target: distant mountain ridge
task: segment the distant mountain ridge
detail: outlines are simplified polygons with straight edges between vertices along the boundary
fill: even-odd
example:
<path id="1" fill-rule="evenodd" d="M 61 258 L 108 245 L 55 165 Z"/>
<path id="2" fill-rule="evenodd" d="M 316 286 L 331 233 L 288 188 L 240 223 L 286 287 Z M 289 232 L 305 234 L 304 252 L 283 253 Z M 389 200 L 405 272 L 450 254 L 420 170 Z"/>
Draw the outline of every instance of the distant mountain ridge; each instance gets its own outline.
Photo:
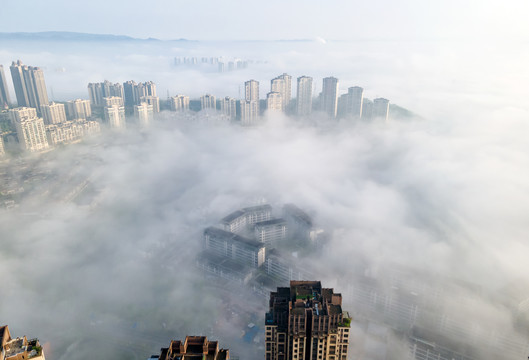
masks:
<path id="1" fill-rule="evenodd" d="M 44 32 L 26 32 L 0 33 L 0 39 L 7 40 L 36 40 L 59 41 L 151 41 L 163 41 L 155 38 L 141 39 L 124 35 L 102 34 L 83 33 L 75 32 L 51 31 Z M 186 39 L 176 39 L 171 41 L 190 41 Z"/>

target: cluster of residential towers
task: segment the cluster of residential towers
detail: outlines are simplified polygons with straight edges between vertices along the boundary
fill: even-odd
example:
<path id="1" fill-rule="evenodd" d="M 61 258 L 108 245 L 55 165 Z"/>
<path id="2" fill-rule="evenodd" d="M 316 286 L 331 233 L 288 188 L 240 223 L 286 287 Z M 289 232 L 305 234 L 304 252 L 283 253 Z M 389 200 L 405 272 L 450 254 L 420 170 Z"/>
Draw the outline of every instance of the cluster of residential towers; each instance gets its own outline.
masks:
<path id="1" fill-rule="evenodd" d="M 261 99 L 259 81 L 249 80 L 244 83 L 244 93 L 241 99 L 226 97 L 219 99 L 210 94 L 205 94 L 198 100 L 191 100 L 187 95 L 179 95 L 168 97 L 167 102 L 160 103 L 155 84 L 151 81 L 137 83 L 133 80 L 122 83 L 113 83 L 107 80 L 99 83 L 88 83 L 89 100 L 78 99 L 60 103 L 50 102 L 48 96 L 42 68 L 25 65 L 19 60 L 12 62 L 10 69 L 18 107 L 9 108 L 11 104 L 4 71 L 0 64 L 0 104 L 4 110 L 0 116 L 9 119 L 13 129 L 16 129 L 16 140 L 24 151 L 42 151 L 57 145 L 78 141 L 86 135 L 100 132 L 100 124 L 119 129 L 123 128 L 132 121 L 142 127 L 148 126 L 158 112 L 164 109 L 175 112 L 184 112 L 204 110 L 231 121 L 238 122 L 242 125 L 255 125 L 266 111 L 270 114 L 281 113 L 303 117 L 310 115 L 315 110 L 331 118 L 372 119 L 388 119 L 389 101 L 382 98 L 371 100 L 364 98 L 364 90 L 360 87 L 350 87 L 347 92 L 339 97 L 339 82 L 337 78 L 329 77 L 323 79 L 321 94 L 314 96 L 313 78 L 306 76 L 297 77 L 296 99 L 292 99 L 292 76 L 285 73 L 271 80 L 270 90 L 266 95 L 266 99 Z M 0 156 L 4 153 L 4 136 L 0 136 Z"/>

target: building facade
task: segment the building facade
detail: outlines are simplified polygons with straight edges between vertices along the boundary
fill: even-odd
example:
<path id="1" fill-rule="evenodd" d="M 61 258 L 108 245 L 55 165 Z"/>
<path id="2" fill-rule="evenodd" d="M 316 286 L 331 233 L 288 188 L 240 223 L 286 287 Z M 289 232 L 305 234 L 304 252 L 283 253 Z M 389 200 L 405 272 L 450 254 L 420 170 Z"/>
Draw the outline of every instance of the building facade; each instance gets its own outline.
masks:
<path id="1" fill-rule="evenodd" d="M 223 115 L 224 115 L 231 120 L 235 120 L 237 116 L 237 100 L 228 96 L 220 100 L 220 109 Z"/>
<path id="2" fill-rule="evenodd" d="M 31 119 L 37 117 L 37 113 L 35 108 L 25 107 L 17 107 L 19 108 L 9 109 L 8 113 L 11 123 L 14 124 L 23 120 Z"/>
<path id="3" fill-rule="evenodd" d="M 278 92 L 271 92 L 267 94 L 267 110 L 270 112 L 280 112 L 284 111 L 283 99 L 281 94 Z"/>
<path id="4" fill-rule="evenodd" d="M 146 82 L 137 84 L 135 81 L 131 80 L 123 83 L 124 105 L 127 107 L 131 108 L 135 105 L 140 105 L 142 101 L 141 98 L 147 96 L 157 96 L 156 87 L 155 83 L 151 81 Z"/>
<path id="5" fill-rule="evenodd" d="M 89 98 L 92 105 L 97 106 L 105 106 L 105 97 L 119 97 L 124 98 L 124 92 L 122 84 L 118 83 L 114 84 L 107 80 L 103 82 L 99 83 L 89 83 L 88 86 Z"/>
<path id="6" fill-rule="evenodd" d="M 377 119 L 381 120 L 386 121 L 388 120 L 389 112 L 389 100 L 382 98 L 377 98 L 373 100 L 373 113 L 372 115 L 373 119 Z"/>
<path id="7" fill-rule="evenodd" d="M 26 66 L 19 60 L 16 62 L 13 61 L 10 67 L 13 82 L 17 99 L 18 106 L 23 107 L 32 107 L 36 109 L 38 114 L 40 114 L 41 106 L 49 103 L 43 72 L 39 67 Z"/>
<path id="8" fill-rule="evenodd" d="M 312 91 L 313 87 L 313 81 L 312 77 L 302 76 L 297 79 L 297 114 L 300 116 L 305 116 L 311 114 L 312 110 L 312 99 L 313 95 Z"/>
<path id="9" fill-rule="evenodd" d="M 42 118 L 37 117 L 35 108 L 29 108 L 33 111 L 27 111 L 28 108 L 24 108 L 21 112 L 18 112 L 14 109 L 10 110 L 15 126 L 19 143 L 22 149 L 27 151 L 34 152 L 45 150 L 49 148 L 49 144 L 47 140 L 44 122 Z M 25 115 L 21 115 L 21 113 L 25 113 Z"/>
<path id="10" fill-rule="evenodd" d="M 247 126 L 255 124 L 258 119 L 259 109 L 259 101 L 252 101 L 240 100 L 240 120 L 242 125 Z"/>
<path id="11" fill-rule="evenodd" d="M 70 120 L 77 119 L 86 119 L 90 118 L 92 114 L 91 109 L 91 105 L 89 100 L 75 99 L 77 100 L 68 101 L 66 104 L 66 110 L 67 116 Z"/>
<path id="12" fill-rule="evenodd" d="M 254 233 L 257 240 L 261 242 L 265 243 L 267 248 L 271 248 L 275 247 L 278 243 L 284 241 L 287 236 L 287 224 L 284 219 L 278 218 L 264 221 L 256 222 L 254 225 Z"/>
<path id="13" fill-rule="evenodd" d="M 216 110 L 216 97 L 210 94 L 206 94 L 200 97 L 201 109 L 202 110 L 207 109 L 211 109 Z"/>
<path id="14" fill-rule="evenodd" d="M 339 82 L 337 78 L 332 77 L 328 77 L 323 79 L 323 83 L 321 97 L 321 108 L 323 112 L 327 114 L 331 118 L 336 118 L 337 113 L 338 97 L 338 90 Z"/>
<path id="15" fill-rule="evenodd" d="M 234 233 L 213 227 L 209 227 L 204 230 L 204 250 L 220 256 L 229 258 L 241 264 L 256 268 L 260 267 L 265 262 L 265 247 L 263 243 L 243 237 Z"/>
<path id="16" fill-rule="evenodd" d="M 122 129 L 126 128 L 125 110 L 124 106 L 113 105 L 113 106 L 104 108 L 104 113 L 105 119 L 110 128 L 117 129 Z"/>
<path id="17" fill-rule="evenodd" d="M 368 121 L 372 119 L 373 115 L 373 101 L 369 99 L 365 98 L 364 97 L 362 104 L 362 113 L 361 118 L 362 120 L 366 120 Z"/>
<path id="18" fill-rule="evenodd" d="M 108 96 L 110 97 L 105 97 L 103 98 L 104 104 L 105 107 L 120 106 L 124 106 L 124 101 L 122 97 L 116 96 Z"/>
<path id="19" fill-rule="evenodd" d="M 322 288 L 320 281 L 290 281 L 290 287 L 279 287 L 276 292 L 270 293 L 269 308 L 265 318 L 265 360 L 346 360 L 350 342 L 350 319 L 348 314 L 342 310 L 342 295 L 334 293 L 333 289 Z"/>
<path id="20" fill-rule="evenodd" d="M 10 102 L 9 93 L 5 76 L 4 69 L 2 65 L 0 65 L 0 109 L 9 107 Z"/>
<path id="21" fill-rule="evenodd" d="M 185 111 L 189 110 L 189 104 L 190 100 L 188 96 L 182 95 L 177 95 L 175 96 L 170 98 L 170 107 L 172 111 Z"/>
<path id="22" fill-rule="evenodd" d="M 81 119 L 77 121 L 67 121 L 62 123 L 49 125 L 46 126 L 46 133 L 49 144 L 55 146 L 61 144 L 66 144 L 80 141 L 85 136 L 95 134 L 100 132 L 100 124 L 96 121 L 90 121 Z"/>
<path id="23" fill-rule="evenodd" d="M 134 115 L 140 127 L 148 127 L 149 125 L 153 120 L 154 111 L 153 110 L 153 106 L 146 103 L 141 103 L 143 104 L 133 106 L 134 111 Z"/>
<path id="24" fill-rule="evenodd" d="M 280 94 L 282 102 L 282 108 L 284 112 L 290 103 L 291 99 L 292 89 L 291 91 L 292 85 L 292 77 L 285 73 L 271 80 L 271 92 L 276 92 Z"/>
<path id="25" fill-rule="evenodd" d="M 225 231 L 236 233 L 244 233 L 250 230 L 251 227 L 257 223 L 270 220 L 272 212 L 272 207 L 267 204 L 263 205 L 259 205 L 250 207 L 246 207 L 240 210 L 235 211 L 223 218 L 220 222 L 220 224 Z"/>
<path id="26" fill-rule="evenodd" d="M 159 113 L 160 112 L 160 108 L 159 97 L 157 96 L 151 95 L 147 95 L 149 96 L 142 96 L 140 99 L 140 103 L 147 103 L 148 105 L 152 105 L 154 114 L 155 113 Z"/>
<path id="27" fill-rule="evenodd" d="M 255 80 L 250 80 L 245 83 L 245 101 L 244 105 L 242 100 L 241 103 L 241 121 L 247 124 L 249 119 L 251 123 L 255 118 L 256 120 L 260 113 L 259 82 Z M 244 114 L 243 113 L 243 106 L 244 106 Z"/>
<path id="28" fill-rule="evenodd" d="M 208 341 L 207 337 L 203 336 L 186 336 L 185 341 L 176 340 L 172 340 L 168 348 L 162 348 L 160 355 L 154 355 L 149 359 L 168 360 L 230 360 L 229 349 L 220 349 L 217 341 Z"/>
<path id="29" fill-rule="evenodd" d="M 348 93 L 346 94 L 345 113 L 347 117 L 351 117 L 357 119 L 361 118 L 362 114 L 363 94 L 363 88 L 356 86 L 348 88 Z"/>
<path id="30" fill-rule="evenodd" d="M 41 111 L 43 119 L 46 125 L 55 124 L 61 123 L 66 121 L 66 115 L 65 108 L 64 104 L 51 102 L 53 103 L 45 104 L 41 106 Z"/>

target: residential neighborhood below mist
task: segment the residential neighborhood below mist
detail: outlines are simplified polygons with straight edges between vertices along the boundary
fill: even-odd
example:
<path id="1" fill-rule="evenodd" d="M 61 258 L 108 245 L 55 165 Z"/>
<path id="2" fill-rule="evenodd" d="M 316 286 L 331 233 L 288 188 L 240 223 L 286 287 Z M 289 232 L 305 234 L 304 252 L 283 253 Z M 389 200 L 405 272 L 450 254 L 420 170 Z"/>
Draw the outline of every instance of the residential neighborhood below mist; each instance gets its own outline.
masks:
<path id="1" fill-rule="evenodd" d="M 524 180 L 528 178 L 527 113 L 514 96 L 483 94 L 493 75 L 459 68 L 459 64 L 473 64 L 472 59 L 427 43 L 388 40 L 198 41 L 191 39 L 165 40 L 67 32 L 15 33 L 0 33 L 0 274 L 4 274 L 0 295 L 0 359 L 174 359 L 178 358 L 294 360 L 298 359 L 367 360 L 404 359 L 432 360 L 525 359 L 529 354 L 529 291 L 525 269 L 529 195 Z"/>

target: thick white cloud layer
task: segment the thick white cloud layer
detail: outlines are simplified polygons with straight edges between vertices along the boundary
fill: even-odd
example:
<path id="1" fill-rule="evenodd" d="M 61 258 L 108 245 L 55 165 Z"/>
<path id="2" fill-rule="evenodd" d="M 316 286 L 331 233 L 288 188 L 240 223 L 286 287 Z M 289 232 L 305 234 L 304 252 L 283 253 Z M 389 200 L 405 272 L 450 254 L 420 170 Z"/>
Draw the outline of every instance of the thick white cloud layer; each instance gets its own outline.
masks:
<path id="1" fill-rule="evenodd" d="M 192 260 L 199 249 L 202 229 L 236 208 L 265 197 L 272 204 L 294 203 L 312 214 L 316 222 L 334 235 L 331 244 L 313 264 L 320 278 L 348 295 L 347 282 L 367 274 L 375 274 L 378 284 L 391 283 L 393 266 L 408 268 L 420 280 L 448 289 L 437 298 L 448 318 L 466 317 L 500 333 L 514 334 L 511 311 L 520 299 L 497 300 L 498 292 L 512 285 L 527 284 L 529 178 L 528 111 L 515 76 L 510 71 L 490 73 L 465 61 L 465 51 L 443 52 L 439 46 L 423 52 L 403 44 L 390 49 L 379 44 L 352 45 L 354 49 L 309 43 L 287 51 L 280 43 L 253 52 L 269 63 L 237 73 L 220 74 L 173 70 L 166 64 L 153 66 L 154 55 L 126 55 L 100 65 L 77 57 L 63 60 L 74 73 L 51 73 L 43 55 L 3 50 L 0 60 L 19 58 L 31 65 L 47 65 L 46 80 L 56 93 L 70 82 L 63 96 L 89 81 L 156 80 L 161 92 L 199 94 L 207 92 L 236 95 L 236 86 L 251 77 L 261 80 L 264 95 L 270 78 L 284 71 L 320 77 L 335 73 L 345 86 L 364 85 L 369 98 L 379 94 L 422 115 L 426 119 L 382 124 L 295 120 L 279 116 L 254 129 L 222 124 L 190 123 L 165 114 L 144 134 L 133 129 L 118 136 L 111 134 L 94 142 L 55 151 L 47 165 L 66 179 L 74 172 L 93 174 L 94 207 L 56 201 L 49 195 L 37 197 L 0 217 L 0 273 L 2 277 L 0 319 L 18 334 L 22 332 L 51 342 L 50 359 L 85 359 L 93 350 L 107 357 L 117 354 L 116 344 L 123 344 L 129 353 L 118 355 L 125 357 L 145 351 L 144 336 L 148 344 L 167 345 L 170 338 L 181 338 L 190 333 L 205 333 L 227 347 L 240 335 L 224 317 L 217 291 L 198 274 Z M 211 333 L 209 324 L 217 318 L 225 324 L 223 333 Z M 509 60 L 522 79 L 527 77 L 519 61 Z M 236 44 L 230 51 L 247 57 L 250 50 Z M 266 299 L 246 304 L 263 313 Z M 216 53 L 219 45 L 212 45 L 202 52 Z M 92 55 L 101 62 L 108 58 Z M 351 307 L 355 302 L 343 299 Z"/>

